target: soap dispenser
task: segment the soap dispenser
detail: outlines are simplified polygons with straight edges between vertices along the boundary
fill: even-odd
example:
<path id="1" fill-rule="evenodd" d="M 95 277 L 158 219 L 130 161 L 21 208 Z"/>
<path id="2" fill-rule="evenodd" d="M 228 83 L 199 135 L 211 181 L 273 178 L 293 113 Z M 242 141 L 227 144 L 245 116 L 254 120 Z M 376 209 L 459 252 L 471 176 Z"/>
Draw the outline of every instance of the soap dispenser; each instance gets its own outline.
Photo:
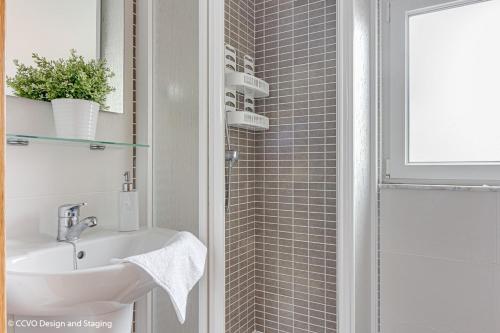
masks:
<path id="1" fill-rule="evenodd" d="M 129 231 L 134 231 L 139 229 L 139 216 L 138 197 L 138 193 L 133 189 L 133 185 L 130 179 L 130 174 L 128 171 L 124 173 L 124 182 L 122 188 L 122 190 L 119 194 L 119 230 L 124 232 Z"/>

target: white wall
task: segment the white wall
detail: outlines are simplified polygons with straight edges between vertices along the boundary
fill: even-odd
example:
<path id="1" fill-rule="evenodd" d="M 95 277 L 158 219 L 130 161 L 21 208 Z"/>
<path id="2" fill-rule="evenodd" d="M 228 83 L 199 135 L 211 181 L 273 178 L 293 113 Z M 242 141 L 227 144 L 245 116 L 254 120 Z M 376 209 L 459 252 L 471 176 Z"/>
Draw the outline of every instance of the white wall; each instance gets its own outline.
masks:
<path id="1" fill-rule="evenodd" d="M 51 59 L 68 58 L 70 49 L 76 49 L 78 54 L 90 59 L 94 59 L 98 56 L 99 48 L 99 21 L 100 3 L 96 0 L 8 0 L 6 7 L 6 42 L 8 46 L 6 50 L 6 76 L 15 76 L 16 70 L 12 60 L 17 59 L 21 62 L 29 65 L 33 64 L 31 56 L 34 52 Z"/>
<path id="2" fill-rule="evenodd" d="M 55 237 L 57 230 L 57 206 L 66 203 L 76 203 L 85 201 L 90 204 L 82 210 L 82 216 L 94 215 L 98 217 L 99 228 L 116 228 L 118 220 L 118 193 L 121 189 L 123 171 L 131 170 L 131 149 L 108 148 L 103 151 L 90 151 L 88 146 L 36 143 L 32 142 L 28 147 L 7 146 L 6 157 L 6 219 L 8 240 L 19 240 L 36 237 L 41 232 Z M 7 133 L 20 134 L 47 135 L 52 137 L 55 133 L 50 103 L 40 102 L 9 96 L 7 100 Z M 132 127 L 131 114 L 114 114 L 101 112 L 99 117 L 97 138 L 113 141 L 131 141 L 131 131 Z"/>
<path id="3" fill-rule="evenodd" d="M 383 189 L 381 193 L 381 223 L 380 228 L 381 252 L 381 333 L 418 333 L 425 332 L 448 333 L 468 333 L 472 332 L 491 333 L 500 332 L 500 192 L 433 190 Z"/>

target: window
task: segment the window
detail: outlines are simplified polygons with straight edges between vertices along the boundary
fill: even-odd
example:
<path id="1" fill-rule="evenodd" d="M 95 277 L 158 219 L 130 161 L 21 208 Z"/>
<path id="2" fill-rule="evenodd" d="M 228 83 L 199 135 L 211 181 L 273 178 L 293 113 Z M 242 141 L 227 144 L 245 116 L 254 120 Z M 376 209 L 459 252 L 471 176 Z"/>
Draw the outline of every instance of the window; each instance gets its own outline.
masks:
<path id="1" fill-rule="evenodd" d="M 500 97 L 500 0 L 453 2 L 438 0 L 392 0 L 388 6 L 390 13 L 382 33 L 384 119 L 389 119 L 389 125 L 384 128 L 384 146 L 384 154 L 387 160 L 387 176 L 391 179 L 415 179 L 478 182 L 500 182 Z"/>

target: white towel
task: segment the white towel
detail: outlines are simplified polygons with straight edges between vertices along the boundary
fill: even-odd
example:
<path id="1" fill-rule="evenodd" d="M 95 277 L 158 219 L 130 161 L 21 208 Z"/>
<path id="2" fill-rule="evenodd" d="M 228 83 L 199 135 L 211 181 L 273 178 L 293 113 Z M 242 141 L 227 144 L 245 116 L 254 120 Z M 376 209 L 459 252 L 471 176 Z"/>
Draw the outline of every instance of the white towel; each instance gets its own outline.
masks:
<path id="1" fill-rule="evenodd" d="M 189 232 L 179 232 L 161 249 L 139 255 L 133 256 L 124 259 L 112 260 L 115 262 L 128 262 L 137 265 L 149 274 L 157 284 L 165 290 L 170 297 L 180 323 L 183 324 L 185 320 L 187 298 L 190 291 L 203 275 L 207 250 L 203 243 Z"/>

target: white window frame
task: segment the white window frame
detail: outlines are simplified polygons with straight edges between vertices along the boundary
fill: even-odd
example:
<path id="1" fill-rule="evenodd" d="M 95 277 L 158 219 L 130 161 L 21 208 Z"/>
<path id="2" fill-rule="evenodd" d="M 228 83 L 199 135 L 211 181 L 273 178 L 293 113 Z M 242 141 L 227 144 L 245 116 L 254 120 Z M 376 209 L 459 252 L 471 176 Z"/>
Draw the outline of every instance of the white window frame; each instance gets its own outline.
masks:
<path id="1" fill-rule="evenodd" d="M 408 163 L 408 86 L 407 81 L 408 69 L 408 24 L 410 16 L 483 2 L 491 0 L 462 0 L 458 1 L 442 0 L 383 0 L 381 19 L 381 65 L 382 69 L 381 88 L 383 120 L 382 125 L 382 152 L 383 160 L 382 181 L 388 183 L 426 183 L 431 184 L 500 185 L 500 163 Z"/>

